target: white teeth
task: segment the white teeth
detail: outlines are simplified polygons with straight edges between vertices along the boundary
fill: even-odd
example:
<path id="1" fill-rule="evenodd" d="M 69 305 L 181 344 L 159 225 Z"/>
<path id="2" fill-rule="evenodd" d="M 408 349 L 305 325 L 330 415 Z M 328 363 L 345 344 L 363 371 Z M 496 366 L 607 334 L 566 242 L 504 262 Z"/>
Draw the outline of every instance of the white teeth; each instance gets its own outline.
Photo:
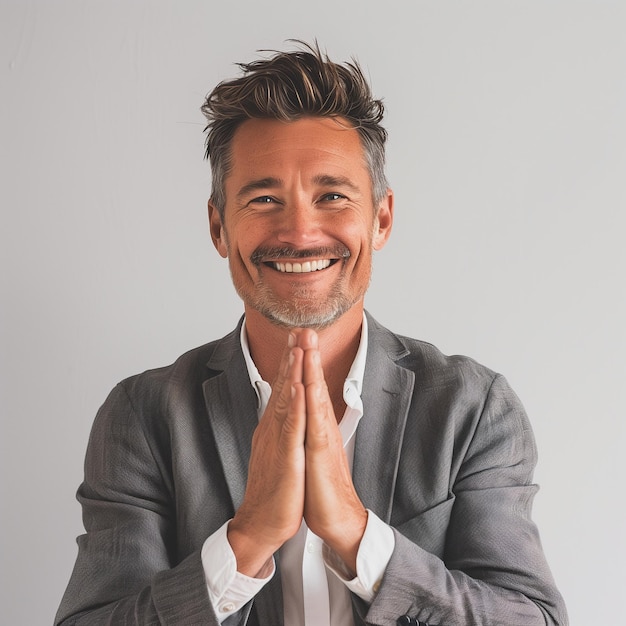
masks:
<path id="1" fill-rule="evenodd" d="M 325 269 L 330 266 L 331 262 L 328 258 L 325 260 L 320 260 L 306 261 L 302 263 L 283 263 L 277 262 L 273 263 L 274 268 L 283 273 L 308 273 Z"/>

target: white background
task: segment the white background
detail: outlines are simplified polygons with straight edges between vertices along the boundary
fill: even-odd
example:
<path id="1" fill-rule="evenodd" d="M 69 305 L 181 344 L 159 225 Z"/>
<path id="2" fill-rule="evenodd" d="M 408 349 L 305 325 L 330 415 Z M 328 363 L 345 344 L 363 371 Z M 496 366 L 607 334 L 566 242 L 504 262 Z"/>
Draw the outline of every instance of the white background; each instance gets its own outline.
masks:
<path id="1" fill-rule="evenodd" d="M 169 363 L 184 351 L 232 329 L 243 309 L 231 286 L 226 264 L 214 251 L 208 237 L 205 205 L 210 189 L 209 165 L 203 161 L 202 98 L 218 81 L 238 74 L 234 62 L 252 60 L 260 48 L 285 48 L 287 38 L 317 39 L 340 62 L 356 55 L 387 107 L 388 175 L 396 194 L 396 224 L 389 246 L 377 255 L 367 306 L 379 321 L 397 331 L 431 341 L 448 353 L 465 353 L 505 374 L 526 405 L 537 436 L 541 460 L 535 477 L 542 487 L 534 507 L 547 555 L 568 605 L 572 624 L 617 623 L 623 618 L 625 543 L 624 493 L 626 345 L 625 269 L 626 197 L 626 8 L 622 1 L 410 1 L 267 0 L 263 2 L 0 0 L 1 291 L 0 622 L 13 626 L 51 623 L 76 555 L 75 536 L 83 531 L 75 496 L 91 421 L 107 393 L 118 380 L 144 369 Z"/>

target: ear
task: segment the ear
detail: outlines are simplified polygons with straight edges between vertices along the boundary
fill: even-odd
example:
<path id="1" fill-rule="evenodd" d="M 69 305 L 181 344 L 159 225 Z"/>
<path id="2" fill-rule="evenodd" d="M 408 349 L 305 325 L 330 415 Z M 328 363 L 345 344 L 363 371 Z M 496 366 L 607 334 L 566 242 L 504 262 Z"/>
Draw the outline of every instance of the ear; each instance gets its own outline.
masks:
<path id="1" fill-rule="evenodd" d="M 208 206 L 209 227 L 212 240 L 215 247 L 218 252 L 223 258 L 227 258 L 228 254 L 228 250 L 226 234 L 219 211 L 209 199 Z"/>
<path id="2" fill-rule="evenodd" d="M 390 236 L 393 222 L 393 193 L 391 189 L 387 189 L 387 193 L 381 200 L 378 205 L 378 211 L 376 216 L 373 240 L 373 246 L 374 250 L 380 250 L 383 248 Z"/>

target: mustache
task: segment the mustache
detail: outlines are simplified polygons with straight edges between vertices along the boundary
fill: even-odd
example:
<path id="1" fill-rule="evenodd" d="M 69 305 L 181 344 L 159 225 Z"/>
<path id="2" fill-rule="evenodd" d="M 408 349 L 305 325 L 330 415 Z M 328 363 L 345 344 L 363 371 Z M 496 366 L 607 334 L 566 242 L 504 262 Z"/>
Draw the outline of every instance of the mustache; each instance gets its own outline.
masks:
<path id="1" fill-rule="evenodd" d="M 251 254 L 250 259 L 253 264 L 258 266 L 262 263 L 278 259 L 297 259 L 320 258 L 345 259 L 350 257 L 350 250 L 344 245 L 339 244 L 329 247 L 322 247 L 303 249 L 299 249 L 287 246 L 279 247 L 260 246 Z"/>

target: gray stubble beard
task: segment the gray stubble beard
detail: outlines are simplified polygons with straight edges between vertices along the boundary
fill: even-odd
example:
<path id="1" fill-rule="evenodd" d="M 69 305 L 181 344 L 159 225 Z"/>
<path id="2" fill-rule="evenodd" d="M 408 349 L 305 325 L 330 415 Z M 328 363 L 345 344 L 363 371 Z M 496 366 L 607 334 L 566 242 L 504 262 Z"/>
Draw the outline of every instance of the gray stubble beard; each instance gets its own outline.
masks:
<path id="1" fill-rule="evenodd" d="M 317 330 L 321 330 L 331 325 L 358 302 L 363 299 L 366 290 L 351 298 L 342 292 L 341 284 L 335 284 L 325 301 L 321 303 L 312 295 L 307 294 L 308 288 L 300 286 L 295 289 L 293 301 L 279 299 L 266 285 L 262 284 L 257 286 L 259 290 L 255 297 L 249 297 L 243 289 L 236 289 L 239 295 L 246 305 L 256 310 L 274 324 L 282 327 L 293 328 L 311 328 Z"/>

